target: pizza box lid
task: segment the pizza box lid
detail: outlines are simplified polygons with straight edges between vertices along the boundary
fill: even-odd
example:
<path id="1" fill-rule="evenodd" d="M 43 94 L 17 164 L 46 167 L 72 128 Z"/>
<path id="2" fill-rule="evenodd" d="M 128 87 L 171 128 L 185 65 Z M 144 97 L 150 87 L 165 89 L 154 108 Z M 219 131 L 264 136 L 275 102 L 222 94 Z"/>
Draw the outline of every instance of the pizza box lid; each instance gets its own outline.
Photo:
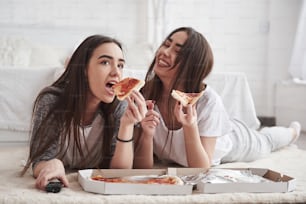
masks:
<path id="1" fill-rule="evenodd" d="M 156 184 L 145 184 L 123 183 L 114 183 L 99 181 L 92 180 L 91 177 L 97 175 L 102 175 L 107 178 L 115 177 L 130 176 L 135 176 L 164 175 L 168 173 L 167 169 L 98 169 L 87 169 L 83 170 L 78 170 L 78 181 L 84 190 L 84 191 L 101 194 L 108 194 L 112 195 L 119 194 L 130 194 L 153 195 L 185 195 L 192 194 L 193 185 L 178 185 Z"/>
<path id="2" fill-rule="evenodd" d="M 200 182 L 197 184 L 196 191 L 198 193 L 234 193 L 238 192 L 259 193 L 266 193 L 285 192 L 289 192 L 293 191 L 296 187 L 296 179 L 291 177 L 269 169 L 261 168 L 225 168 L 223 169 L 242 170 L 250 170 L 252 174 L 260 176 L 267 179 L 271 180 L 271 182 L 251 183 L 208 183 Z"/>

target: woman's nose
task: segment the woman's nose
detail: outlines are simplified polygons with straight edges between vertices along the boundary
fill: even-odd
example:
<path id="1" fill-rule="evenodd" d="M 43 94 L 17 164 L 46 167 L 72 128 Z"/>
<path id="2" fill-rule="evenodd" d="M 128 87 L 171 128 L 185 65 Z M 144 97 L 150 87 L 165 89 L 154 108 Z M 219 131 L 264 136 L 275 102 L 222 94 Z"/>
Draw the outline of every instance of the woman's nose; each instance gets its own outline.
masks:
<path id="1" fill-rule="evenodd" d="M 170 52 L 170 48 L 165 48 L 162 50 L 162 54 L 167 55 L 165 56 L 169 56 Z"/>
<path id="2" fill-rule="evenodd" d="M 121 74 L 120 68 L 116 65 L 115 64 L 112 68 L 111 74 L 114 76 L 118 76 L 116 75 L 120 76 Z"/>

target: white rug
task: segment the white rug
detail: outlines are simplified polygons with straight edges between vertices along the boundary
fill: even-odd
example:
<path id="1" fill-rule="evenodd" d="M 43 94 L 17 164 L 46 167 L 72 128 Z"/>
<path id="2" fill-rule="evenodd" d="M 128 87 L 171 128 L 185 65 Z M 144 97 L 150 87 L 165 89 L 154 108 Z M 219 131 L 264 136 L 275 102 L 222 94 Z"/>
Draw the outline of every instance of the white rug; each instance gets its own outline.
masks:
<path id="1" fill-rule="evenodd" d="M 274 153 L 267 158 L 248 163 L 233 163 L 221 165 L 219 167 L 247 167 L 268 168 L 282 173 L 297 179 L 295 191 L 287 193 L 234 193 L 212 194 L 196 194 L 185 196 L 166 196 L 122 195 L 101 195 L 84 192 L 77 181 L 77 173 L 70 173 L 68 176 L 70 183 L 70 188 L 63 188 L 60 193 L 55 194 L 37 190 L 34 186 L 35 181 L 29 172 L 23 177 L 19 177 L 19 173 L 22 168 L 22 160 L 26 159 L 27 151 L 27 147 L 1 147 L 0 154 L 0 179 L 1 183 L 0 188 L 0 203 L 29 203 L 33 204 L 60 203 L 124 203 L 166 203 L 170 204 L 191 203 L 306 203 L 306 151 L 299 149 L 295 146 L 291 146 Z"/>

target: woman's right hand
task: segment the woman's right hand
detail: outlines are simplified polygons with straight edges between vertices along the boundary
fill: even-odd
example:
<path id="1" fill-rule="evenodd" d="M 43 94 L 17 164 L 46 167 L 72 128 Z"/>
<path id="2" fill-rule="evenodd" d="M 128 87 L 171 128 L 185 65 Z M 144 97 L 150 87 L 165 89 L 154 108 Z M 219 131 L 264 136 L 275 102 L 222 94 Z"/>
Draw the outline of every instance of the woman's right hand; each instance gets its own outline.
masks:
<path id="1" fill-rule="evenodd" d="M 144 134 L 147 135 L 153 136 L 155 133 L 155 131 L 158 124 L 159 126 L 160 120 L 160 114 L 154 110 L 154 101 L 150 100 L 147 100 L 146 102 L 148 110 L 145 117 L 141 122 L 142 129 Z"/>
<path id="2" fill-rule="evenodd" d="M 128 106 L 126 110 L 121 119 L 121 122 L 123 122 L 127 124 L 131 124 L 133 125 L 143 120 L 145 117 L 147 111 L 145 99 L 139 91 L 133 91 L 130 95 L 130 96 L 126 98 L 127 102 L 128 102 Z"/>
<path id="3" fill-rule="evenodd" d="M 43 190 L 45 190 L 45 188 L 49 181 L 53 179 L 57 179 L 61 181 L 62 182 L 64 186 L 68 187 L 69 183 L 67 178 L 66 178 L 64 165 L 63 164 L 59 159 L 52 159 L 48 161 L 42 161 L 36 164 L 36 165 L 33 171 L 34 171 L 34 177 L 36 177 L 36 188 Z"/>

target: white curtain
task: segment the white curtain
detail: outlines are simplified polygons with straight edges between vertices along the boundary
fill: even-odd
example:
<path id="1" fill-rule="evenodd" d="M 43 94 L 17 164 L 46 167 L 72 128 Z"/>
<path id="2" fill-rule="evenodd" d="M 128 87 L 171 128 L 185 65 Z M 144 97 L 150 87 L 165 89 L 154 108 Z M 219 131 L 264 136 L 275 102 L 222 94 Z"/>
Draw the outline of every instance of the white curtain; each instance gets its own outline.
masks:
<path id="1" fill-rule="evenodd" d="M 152 44 L 154 52 L 158 47 L 162 41 L 165 36 L 165 16 L 166 8 L 168 0 L 149 0 L 148 3 L 148 40 L 150 44 Z"/>
<path id="2" fill-rule="evenodd" d="M 306 2 L 302 1 L 301 13 L 300 13 L 298 25 L 296 34 L 295 38 L 295 42 L 292 55 L 291 62 L 289 69 L 289 72 L 294 79 L 305 80 L 306 80 Z"/>

